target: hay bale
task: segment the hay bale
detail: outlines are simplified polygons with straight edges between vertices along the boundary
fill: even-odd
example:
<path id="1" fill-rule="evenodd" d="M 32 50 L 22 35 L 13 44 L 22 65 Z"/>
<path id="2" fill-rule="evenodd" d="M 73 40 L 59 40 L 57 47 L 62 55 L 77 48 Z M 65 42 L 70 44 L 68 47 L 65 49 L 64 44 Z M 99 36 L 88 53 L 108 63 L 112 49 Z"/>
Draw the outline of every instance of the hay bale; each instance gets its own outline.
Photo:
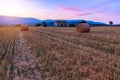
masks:
<path id="1" fill-rule="evenodd" d="M 76 26 L 76 31 L 79 33 L 89 33 L 91 28 L 89 24 L 84 21 L 80 23 Z"/>
<path id="2" fill-rule="evenodd" d="M 21 24 L 17 24 L 13 27 L 21 27 L 23 25 Z"/>
<path id="3" fill-rule="evenodd" d="M 21 31 L 29 31 L 29 27 L 27 26 L 21 26 Z"/>

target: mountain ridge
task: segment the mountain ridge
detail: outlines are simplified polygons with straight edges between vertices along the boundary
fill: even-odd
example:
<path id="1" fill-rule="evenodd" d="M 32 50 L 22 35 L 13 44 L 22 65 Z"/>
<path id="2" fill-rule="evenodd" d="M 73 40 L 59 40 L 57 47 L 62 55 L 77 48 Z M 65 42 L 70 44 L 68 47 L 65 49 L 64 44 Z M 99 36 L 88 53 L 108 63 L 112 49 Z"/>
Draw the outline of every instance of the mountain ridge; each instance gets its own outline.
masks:
<path id="1" fill-rule="evenodd" d="M 21 24 L 25 24 L 30 26 L 34 26 L 35 24 L 40 23 L 42 24 L 42 22 L 45 22 L 49 25 L 47 26 L 52 26 L 49 24 L 50 22 L 54 22 L 56 21 L 51 19 L 45 20 L 41 20 L 36 18 L 28 17 L 22 17 L 8 16 L 4 16 L 0 15 L 0 25 L 10 25 Z M 67 26 L 70 26 L 68 25 L 72 24 L 76 25 L 82 21 L 83 20 L 64 20 L 67 22 Z M 87 23 L 89 23 L 91 25 L 108 25 L 102 22 L 90 21 L 91 20 L 87 21 Z M 53 26 L 55 25 L 51 25 Z"/>

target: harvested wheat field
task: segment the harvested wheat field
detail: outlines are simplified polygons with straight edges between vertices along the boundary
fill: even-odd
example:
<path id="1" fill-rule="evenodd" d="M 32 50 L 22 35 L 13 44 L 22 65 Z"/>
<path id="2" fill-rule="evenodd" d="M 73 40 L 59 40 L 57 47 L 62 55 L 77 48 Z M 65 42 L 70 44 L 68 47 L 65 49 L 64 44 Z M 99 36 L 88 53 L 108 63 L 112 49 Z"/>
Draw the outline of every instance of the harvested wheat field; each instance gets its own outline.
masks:
<path id="1" fill-rule="evenodd" d="M 77 33 L 75 28 L 57 28 L 59 27 L 53 28 L 42 28 L 36 27 L 31 28 L 31 26 L 28 31 L 21 31 L 20 27 L 7 27 L 5 28 L 0 28 L 0 80 L 120 80 L 120 27 L 95 27 L 91 28 L 91 32 L 89 33 Z"/>

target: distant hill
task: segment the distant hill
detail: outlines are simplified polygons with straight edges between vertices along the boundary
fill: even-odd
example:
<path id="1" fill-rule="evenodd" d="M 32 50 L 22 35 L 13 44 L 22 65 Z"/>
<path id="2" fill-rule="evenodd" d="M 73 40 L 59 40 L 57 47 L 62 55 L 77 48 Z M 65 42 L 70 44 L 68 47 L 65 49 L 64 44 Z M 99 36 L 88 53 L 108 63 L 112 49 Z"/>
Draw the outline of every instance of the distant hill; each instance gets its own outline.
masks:
<path id="1" fill-rule="evenodd" d="M 104 25 L 108 25 L 107 24 L 100 22 L 91 21 L 87 21 L 87 23 L 93 26 L 99 26 L 100 24 L 100 26 Z M 68 26 L 70 24 L 74 24 L 75 25 L 79 24 L 82 20 L 67 20 Z"/>
<path id="2" fill-rule="evenodd" d="M 32 26 L 33 26 L 38 23 L 41 23 L 42 25 L 42 22 L 46 22 L 47 24 L 47 26 L 54 26 L 54 24 L 55 20 L 41 20 L 34 18 L 30 18 L 18 17 L 4 16 L 0 16 L 0 25 L 9 25 L 22 24 L 26 24 Z M 83 20 L 66 20 L 67 24 L 68 27 L 70 24 L 72 24 L 76 25 L 82 21 Z M 102 26 L 103 25 L 107 25 L 107 24 L 100 22 L 90 21 L 88 21 L 86 22 L 93 26 L 96 25 L 94 26 L 98 25 Z"/>
<path id="3" fill-rule="evenodd" d="M 107 24 L 100 22 L 91 21 L 87 21 L 87 23 L 88 23 L 92 26 L 100 26 L 107 25 Z M 67 22 L 67 26 L 71 25 L 69 24 L 74 24 L 75 26 L 81 22 L 83 20 L 64 20 Z M 51 21 L 53 23 L 56 21 L 54 20 L 44 20 L 41 22 L 45 22 L 49 25 L 47 26 L 52 26 L 50 25 Z"/>
<path id="4" fill-rule="evenodd" d="M 4 16 L 0 16 L 0 24 L 3 25 L 8 25 L 21 24 L 25 24 L 33 26 L 34 25 L 38 23 L 41 23 L 41 20 L 33 18 L 28 18 L 18 17 Z"/>

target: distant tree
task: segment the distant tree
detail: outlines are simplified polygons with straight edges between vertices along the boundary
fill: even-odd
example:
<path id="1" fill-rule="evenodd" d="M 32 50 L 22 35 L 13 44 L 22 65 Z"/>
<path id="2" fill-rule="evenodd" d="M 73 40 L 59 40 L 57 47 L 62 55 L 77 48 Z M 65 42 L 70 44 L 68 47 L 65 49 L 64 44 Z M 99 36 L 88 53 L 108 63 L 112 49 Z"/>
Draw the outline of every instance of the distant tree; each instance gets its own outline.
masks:
<path id="1" fill-rule="evenodd" d="M 109 21 L 109 24 L 112 25 L 113 25 L 113 21 Z"/>
<path id="2" fill-rule="evenodd" d="M 70 27 L 75 27 L 75 25 L 73 23 L 68 26 Z"/>
<path id="3" fill-rule="evenodd" d="M 88 23 L 84 20 L 83 20 L 79 23 Z"/>
<path id="4" fill-rule="evenodd" d="M 38 26 L 42 26 L 40 25 L 42 24 L 38 23 L 34 25 L 37 27 Z"/>
<path id="5" fill-rule="evenodd" d="M 47 27 L 47 23 L 46 22 L 42 22 L 43 27 Z"/>
<path id="6" fill-rule="evenodd" d="M 50 22 L 50 26 L 53 26 L 54 24 L 54 22 Z"/>

